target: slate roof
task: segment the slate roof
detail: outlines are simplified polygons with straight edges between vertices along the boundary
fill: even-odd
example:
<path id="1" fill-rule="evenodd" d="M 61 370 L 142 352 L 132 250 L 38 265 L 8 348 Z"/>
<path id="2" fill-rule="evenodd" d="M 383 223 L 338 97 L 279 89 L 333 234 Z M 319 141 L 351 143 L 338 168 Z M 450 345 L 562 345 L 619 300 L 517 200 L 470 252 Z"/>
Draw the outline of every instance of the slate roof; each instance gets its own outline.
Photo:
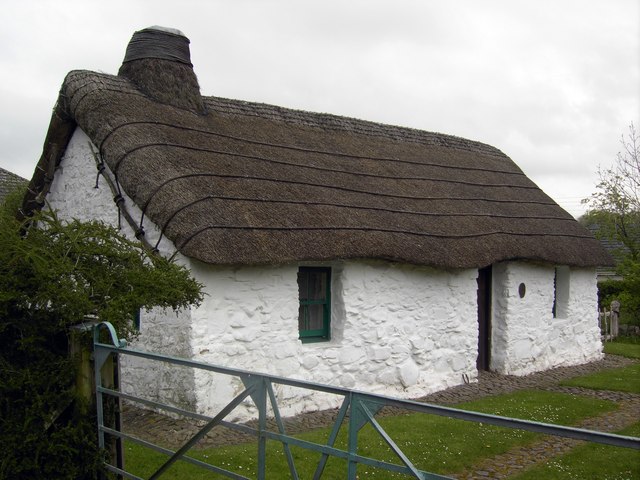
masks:
<path id="1" fill-rule="evenodd" d="M 609 265 L 612 260 L 593 236 L 530 180 L 510 158 L 492 146 L 457 137 L 324 114 L 208 96 L 193 109 L 167 103 L 145 87 L 144 81 L 88 71 L 71 71 L 64 80 L 43 152 L 24 205 L 27 212 L 40 204 L 75 126 L 85 130 L 123 189 L 183 254 L 211 264 L 228 265 L 249 264 L 253 265 L 337 259 L 379 259 L 448 268 L 482 267 L 499 261 L 520 259 L 578 266 Z M 160 70 L 169 60 L 150 60 Z"/>
<path id="2" fill-rule="evenodd" d="M 0 168 L 0 202 L 2 202 L 7 195 L 22 186 L 26 186 L 29 181 L 28 180 L 2 168 Z"/>

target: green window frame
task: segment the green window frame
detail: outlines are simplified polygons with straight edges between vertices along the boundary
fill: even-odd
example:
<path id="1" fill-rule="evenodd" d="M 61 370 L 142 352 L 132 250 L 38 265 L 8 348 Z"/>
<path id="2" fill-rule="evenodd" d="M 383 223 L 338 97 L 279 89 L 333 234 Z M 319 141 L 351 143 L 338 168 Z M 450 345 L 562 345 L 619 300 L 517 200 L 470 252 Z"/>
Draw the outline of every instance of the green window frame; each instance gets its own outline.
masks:
<path id="1" fill-rule="evenodd" d="M 299 315 L 298 319 L 300 340 L 304 343 L 326 341 L 330 340 L 331 294 L 331 267 L 312 267 L 300 266 L 298 272 L 299 304 Z"/>

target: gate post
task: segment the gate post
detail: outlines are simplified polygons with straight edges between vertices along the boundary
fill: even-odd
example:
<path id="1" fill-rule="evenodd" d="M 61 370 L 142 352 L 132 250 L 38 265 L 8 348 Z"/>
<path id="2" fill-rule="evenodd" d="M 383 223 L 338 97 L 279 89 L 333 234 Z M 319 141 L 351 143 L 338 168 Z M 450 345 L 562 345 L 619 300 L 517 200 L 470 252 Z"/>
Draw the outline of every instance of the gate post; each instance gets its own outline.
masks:
<path id="1" fill-rule="evenodd" d="M 93 366 L 91 336 L 91 331 L 96 323 L 83 323 L 70 327 L 69 354 L 74 361 L 76 366 L 76 378 L 75 387 L 77 396 L 79 399 L 78 406 L 82 415 L 86 415 L 94 411 L 95 405 L 95 385 L 93 373 Z"/>
<path id="2" fill-rule="evenodd" d="M 94 390 L 98 429 L 98 447 L 107 449 L 111 464 L 116 465 L 119 469 L 124 470 L 124 452 L 122 438 L 111 438 L 109 442 L 105 442 L 105 436 L 101 427 L 106 426 L 117 431 L 121 431 L 121 417 L 122 403 L 120 397 L 114 398 L 110 396 L 105 397 L 97 387 L 102 387 L 114 390 L 119 390 L 120 386 L 119 380 L 120 376 L 118 354 L 104 351 L 97 348 L 99 341 L 100 325 L 106 325 L 116 346 L 124 346 L 123 341 L 118 340 L 114 329 L 110 324 L 98 323 L 93 325 L 93 340 L 94 350 L 93 354 Z M 118 478 L 123 478 L 119 474 Z"/>

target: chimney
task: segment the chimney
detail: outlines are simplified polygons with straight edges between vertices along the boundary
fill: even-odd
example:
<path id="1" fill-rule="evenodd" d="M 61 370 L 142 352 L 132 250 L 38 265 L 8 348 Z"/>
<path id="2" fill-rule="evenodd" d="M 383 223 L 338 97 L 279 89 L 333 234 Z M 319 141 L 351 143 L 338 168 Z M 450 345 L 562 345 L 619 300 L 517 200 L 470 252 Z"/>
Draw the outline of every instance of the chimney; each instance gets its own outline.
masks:
<path id="1" fill-rule="evenodd" d="M 134 33 L 128 45 L 123 63 L 119 70 L 118 75 L 126 78 L 133 82 L 139 90 L 155 100 L 162 103 L 189 110 L 198 114 L 206 113 L 196 76 L 190 60 L 189 39 L 179 30 L 157 26 L 153 26 Z"/>

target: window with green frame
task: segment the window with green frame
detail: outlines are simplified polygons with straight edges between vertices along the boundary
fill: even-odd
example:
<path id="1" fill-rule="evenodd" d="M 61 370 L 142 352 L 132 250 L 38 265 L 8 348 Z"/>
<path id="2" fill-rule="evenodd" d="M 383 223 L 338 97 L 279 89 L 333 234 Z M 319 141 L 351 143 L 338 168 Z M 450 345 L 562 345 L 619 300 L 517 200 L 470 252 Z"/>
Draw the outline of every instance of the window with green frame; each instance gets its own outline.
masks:
<path id="1" fill-rule="evenodd" d="M 298 274 L 299 300 L 299 337 L 304 343 L 330 340 L 331 280 L 331 267 L 299 267 Z"/>

